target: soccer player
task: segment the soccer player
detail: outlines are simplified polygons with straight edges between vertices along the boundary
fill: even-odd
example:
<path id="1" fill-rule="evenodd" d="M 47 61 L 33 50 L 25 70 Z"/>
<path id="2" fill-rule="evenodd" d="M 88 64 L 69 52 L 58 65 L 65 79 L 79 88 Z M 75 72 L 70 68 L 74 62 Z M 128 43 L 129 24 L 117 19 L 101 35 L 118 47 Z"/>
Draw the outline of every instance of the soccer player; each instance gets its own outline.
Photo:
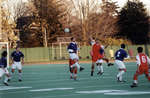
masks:
<path id="1" fill-rule="evenodd" d="M 148 56 L 147 55 L 143 53 L 143 48 L 142 47 L 138 47 L 137 49 L 138 53 L 136 57 L 137 67 L 136 73 L 135 73 L 133 78 L 134 80 L 132 86 L 131 84 L 132 89 L 133 87 L 137 87 L 138 81 L 137 80 L 139 75 L 145 74 L 145 76 L 150 82 L 150 79 L 149 72 L 148 72 L 150 64 L 150 60 Z"/>
<path id="2" fill-rule="evenodd" d="M 80 66 L 78 62 L 79 58 L 77 53 L 78 51 L 79 50 L 77 45 L 76 42 L 75 38 L 72 37 L 71 39 L 71 43 L 69 44 L 67 49 L 69 53 L 70 59 L 73 60 L 74 64 L 70 65 L 70 67 L 71 69 L 75 67 L 77 67 L 80 71 L 84 70 L 84 68 Z"/>
<path id="3" fill-rule="evenodd" d="M 125 44 L 121 44 L 121 48 L 115 52 L 115 64 L 116 64 L 119 71 L 117 75 L 117 81 L 120 82 L 125 82 L 122 78 L 123 75 L 126 71 L 126 67 L 123 61 L 124 61 L 124 58 L 128 58 L 129 57 L 127 53 L 124 49 L 125 49 Z"/>
<path id="4" fill-rule="evenodd" d="M 91 72 L 91 76 L 93 76 L 94 71 L 94 67 L 96 63 L 98 69 L 98 73 L 96 74 L 102 75 L 103 73 L 103 68 L 102 63 L 104 59 L 108 64 L 108 66 L 114 65 L 113 64 L 108 62 L 110 61 L 106 58 L 105 59 L 104 52 L 104 47 L 101 45 L 100 44 L 98 39 L 96 39 L 95 43 L 92 39 L 92 52 L 91 50 L 90 54 L 92 57 L 92 63 Z"/>
<path id="5" fill-rule="evenodd" d="M 24 54 L 21 52 L 19 47 L 16 47 L 16 49 L 13 53 L 12 51 L 11 57 L 12 63 L 12 70 L 11 68 L 12 75 L 14 73 L 16 68 L 18 69 L 19 79 L 18 79 L 21 83 L 22 79 L 22 64 L 24 64 Z M 10 82 L 10 79 L 9 80 Z"/>
<path id="6" fill-rule="evenodd" d="M 7 82 L 8 82 L 8 77 L 9 79 L 10 75 L 7 68 L 7 51 L 3 51 L 1 55 L 2 55 L 1 59 L 0 60 L 0 80 L 5 73 L 4 85 L 5 84 L 7 86 L 9 86 Z"/>

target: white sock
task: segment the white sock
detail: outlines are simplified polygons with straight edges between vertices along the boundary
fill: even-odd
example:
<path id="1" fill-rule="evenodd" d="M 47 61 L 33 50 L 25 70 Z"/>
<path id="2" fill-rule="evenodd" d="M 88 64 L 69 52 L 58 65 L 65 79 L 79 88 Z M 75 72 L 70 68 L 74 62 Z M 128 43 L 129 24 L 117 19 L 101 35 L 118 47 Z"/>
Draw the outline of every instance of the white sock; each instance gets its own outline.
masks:
<path id="1" fill-rule="evenodd" d="M 101 64 L 100 69 L 103 74 L 103 66 Z"/>
<path id="2" fill-rule="evenodd" d="M 97 67 L 98 71 L 101 71 L 99 64 Z"/>
<path id="3" fill-rule="evenodd" d="M 138 83 L 137 80 L 134 80 L 134 83 L 137 84 Z"/>
<path id="4" fill-rule="evenodd" d="M 22 79 L 22 73 L 18 73 L 19 77 L 19 79 Z"/>
<path id="5" fill-rule="evenodd" d="M 117 77 L 119 77 L 119 80 L 122 81 L 122 76 L 125 72 L 123 70 L 121 71 L 117 74 Z"/>

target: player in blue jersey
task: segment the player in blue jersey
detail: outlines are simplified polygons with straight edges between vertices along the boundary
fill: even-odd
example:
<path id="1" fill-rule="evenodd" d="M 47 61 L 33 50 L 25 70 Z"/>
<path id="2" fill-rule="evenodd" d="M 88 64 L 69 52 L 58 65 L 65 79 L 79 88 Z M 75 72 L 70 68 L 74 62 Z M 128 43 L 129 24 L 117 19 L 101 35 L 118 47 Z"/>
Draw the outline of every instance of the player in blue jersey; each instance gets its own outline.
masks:
<path id="1" fill-rule="evenodd" d="M 19 47 L 16 47 L 16 49 L 13 53 L 12 51 L 11 57 L 12 63 L 12 70 L 11 68 L 12 75 L 17 67 L 18 70 L 19 78 L 20 83 L 22 80 L 22 64 L 24 64 L 24 54 L 21 52 Z M 10 80 L 10 79 L 9 78 L 9 80 Z"/>
<path id="2" fill-rule="evenodd" d="M 74 64 L 72 65 L 70 65 L 71 70 L 72 69 L 76 67 L 81 71 L 85 69 L 84 68 L 80 66 L 78 62 L 79 58 L 77 53 L 78 51 L 79 50 L 75 40 L 76 39 L 72 37 L 71 39 L 71 43 L 69 44 L 67 49 L 69 53 L 70 58 L 68 58 L 74 62 Z M 76 80 L 77 75 L 75 75 L 74 78 Z"/>
<path id="3" fill-rule="evenodd" d="M 125 44 L 121 44 L 121 48 L 120 49 L 116 51 L 115 56 L 115 64 L 116 64 L 119 71 L 117 75 L 117 81 L 120 82 L 125 82 L 122 78 L 123 75 L 126 71 L 126 67 L 123 61 L 124 61 L 124 58 L 128 58 L 128 54 L 127 53 L 124 49 L 125 49 Z"/>
<path id="4" fill-rule="evenodd" d="M 1 55 L 2 55 L 1 59 L 0 60 L 0 80 L 4 74 L 5 76 L 4 83 L 7 87 L 8 85 L 7 81 L 8 83 L 8 77 L 9 79 L 10 75 L 7 68 L 7 51 L 3 51 Z"/>

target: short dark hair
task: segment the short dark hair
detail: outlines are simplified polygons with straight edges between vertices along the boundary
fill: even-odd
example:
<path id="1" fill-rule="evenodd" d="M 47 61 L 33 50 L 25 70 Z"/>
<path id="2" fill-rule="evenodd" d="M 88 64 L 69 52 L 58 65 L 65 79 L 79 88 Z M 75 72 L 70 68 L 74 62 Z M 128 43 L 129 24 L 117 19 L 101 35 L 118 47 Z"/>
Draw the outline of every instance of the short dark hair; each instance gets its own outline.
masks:
<path id="1" fill-rule="evenodd" d="M 3 51 L 1 55 L 3 56 L 1 57 L 6 57 L 7 55 L 7 51 Z"/>
<path id="2" fill-rule="evenodd" d="M 142 47 L 138 47 L 137 49 L 138 53 L 142 53 L 143 52 L 143 48 Z"/>
<path id="3" fill-rule="evenodd" d="M 94 40 L 99 41 L 99 39 L 97 38 Z"/>
<path id="4" fill-rule="evenodd" d="M 125 44 L 121 44 L 121 48 L 125 49 L 123 48 L 125 48 Z"/>
<path id="5" fill-rule="evenodd" d="M 73 41 L 74 37 L 71 37 L 71 41 Z"/>

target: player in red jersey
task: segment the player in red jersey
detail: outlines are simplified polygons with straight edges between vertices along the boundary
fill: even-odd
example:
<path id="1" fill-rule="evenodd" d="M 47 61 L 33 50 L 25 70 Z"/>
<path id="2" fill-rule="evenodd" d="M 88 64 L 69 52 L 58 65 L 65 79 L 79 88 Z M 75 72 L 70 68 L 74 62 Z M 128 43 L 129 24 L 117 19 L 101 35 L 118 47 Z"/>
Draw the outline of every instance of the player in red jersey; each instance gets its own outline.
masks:
<path id="1" fill-rule="evenodd" d="M 132 89 L 133 87 L 137 87 L 138 82 L 137 79 L 138 81 L 138 76 L 144 74 L 145 74 L 145 76 L 150 82 L 150 78 L 148 70 L 149 70 L 150 60 L 148 56 L 145 54 L 141 52 L 143 52 L 143 48 L 141 47 L 139 47 L 137 48 L 138 54 L 136 57 L 137 64 L 137 68 L 136 73 L 135 73 L 133 78 L 134 80 L 133 84 L 131 85 Z"/>
<path id="2" fill-rule="evenodd" d="M 113 64 L 108 62 L 110 61 L 106 58 L 105 59 L 104 52 L 104 48 L 102 48 L 102 44 L 101 46 L 98 39 L 96 39 L 96 40 L 93 44 L 92 42 L 93 46 L 92 44 L 92 49 L 90 53 L 92 57 L 92 62 L 91 73 L 91 77 L 92 75 L 93 77 L 95 62 L 99 70 L 98 74 L 102 74 L 103 72 L 102 64 L 101 60 L 105 60 L 108 64 L 108 66 L 114 65 Z"/>

